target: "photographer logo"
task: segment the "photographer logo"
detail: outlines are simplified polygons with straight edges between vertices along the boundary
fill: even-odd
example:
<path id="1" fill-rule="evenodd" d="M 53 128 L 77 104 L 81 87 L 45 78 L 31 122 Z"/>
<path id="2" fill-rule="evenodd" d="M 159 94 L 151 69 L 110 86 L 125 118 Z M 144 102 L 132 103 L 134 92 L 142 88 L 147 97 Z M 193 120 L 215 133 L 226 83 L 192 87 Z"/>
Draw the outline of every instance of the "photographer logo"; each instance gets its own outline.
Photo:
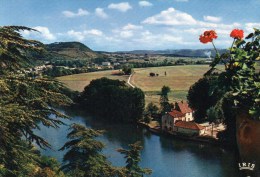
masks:
<path id="1" fill-rule="evenodd" d="M 253 171 L 255 167 L 255 164 L 253 163 L 249 163 L 241 162 L 243 163 L 238 163 L 239 169 L 240 170 L 248 170 Z"/>

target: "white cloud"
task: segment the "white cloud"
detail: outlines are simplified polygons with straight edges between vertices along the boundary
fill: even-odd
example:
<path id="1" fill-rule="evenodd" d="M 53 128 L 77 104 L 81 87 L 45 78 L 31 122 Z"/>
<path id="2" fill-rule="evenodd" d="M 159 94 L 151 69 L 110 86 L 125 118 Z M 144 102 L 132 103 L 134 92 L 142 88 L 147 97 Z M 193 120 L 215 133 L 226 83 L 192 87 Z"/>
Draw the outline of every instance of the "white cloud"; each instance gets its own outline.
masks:
<path id="1" fill-rule="evenodd" d="M 143 7 L 147 7 L 152 6 L 154 5 L 148 1 L 139 1 L 139 6 Z"/>
<path id="2" fill-rule="evenodd" d="M 143 28 L 143 26 L 136 25 L 129 23 L 128 24 L 118 29 L 115 29 L 111 31 L 115 34 L 115 37 L 122 38 L 129 38 L 134 37 L 140 33 Z"/>
<path id="3" fill-rule="evenodd" d="M 243 26 L 239 23 L 235 23 L 229 24 L 217 23 L 222 19 L 219 17 L 208 16 L 204 16 L 204 21 L 200 21 L 193 18 L 190 14 L 173 9 L 175 8 L 170 8 L 168 9 L 160 12 L 160 13 L 153 16 L 149 17 L 142 22 L 142 23 L 146 24 L 155 25 L 165 25 L 169 31 L 177 35 L 184 36 L 186 35 L 182 32 L 188 33 L 194 35 L 198 35 L 192 40 L 196 40 L 195 38 L 200 35 L 203 31 L 213 29 L 211 30 L 216 30 L 217 33 L 229 37 L 229 35 L 232 29 L 236 28 L 240 28 Z"/>
<path id="4" fill-rule="evenodd" d="M 33 28 L 37 30 L 38 30 L 41 34 L 42 37 L 47 40 L 55 40 L 56 38 L 49 30 L 47 27 L 39 26 Z"/>
<path id="5" fill-rule="evenodd" d="M 139 45 L 142 46 L 150 48 L 159 49 L 156 47 L 162 48 L 162 46 L 165 50 L 165 46 L 169 46 L 168 47 L 174 44 L 175 43 L 181 44 L 184 43 L 183 39 L 181 36 L 177 36 L 173 34 L 165 34 L 164 32 L 157 34 L 159 33 L 154 34 L 147 30 L 143 32 L 138 37 L 133 39 L 134 42 L 138 42 Z"/>
<path id="6" fill-rule="evenodd" d="M 67 35 L 70 37 L 74 38 L 78 41 L 82 41 L 86 38 L 85 37 L 82 32 L 78 32 L 73 30 L 71 30 L 67 32 Z"/>
<path id="7" fill-rule="evenodd" d="M 133 36 L 133 34 L 134 36 L 133 31 L 127 30 L 123 31 L 120 32 L 120 37 L 125 38 L 129 38 Z"/>
<path id="8" fill-rule="evenodd" d="M 228 29 L 241 27 L 242 25 L 238 23 L 228 24 L 211 23 L 208 22 L 198 21 L 197 20 L 197 25 L 201 27 L 205 27 L 215 29 Z"/>
<path id="9" fill-rule="evenodd" d="M 80 8 L 81 9 L 78 9 L 77 13 L 76 13 L 69 11 L 63 11 L 62 14 L 66 17 L 71 18 L 75 17 L 84 16 L 88 15 L 90 13 L 88 11 Z"/>
<path id="10" fill-rule="evenodd" d="M 216 23 L 221 21 L 222 20 L 221 17 L 207 16 L 203 16 L 203 19 L 206 21 L 212 22 L 216 22 Z"/>
<path id="11" fill-rule="evenodd" d="M 183 42 L 182 37 L 173 35 L 165 34 L 161 35 L 158 36 L 158 40 L 163 40 L 169 42 L 174 42 L 179 43 Z"/>
<path id="12" fill-rule="evenodd" d="M 23 30 L 22 35 L 26 37 L 34 38 L 43 42 L 48 42 L 56 40 L 56 39 L 55 35 L 51 33 L 49 29 L 46 27 L 41 26 L 37 26 L 32 28 L 36 30 L 39 32 L 33 31 L 24 31 Z"/>
<path id="13" fill-rule="evenodd" d="M 86 38 L 91 37 L 99 37 L 103 36 L 103 32 L 99 30 L 95 29 L 89 29 L 91 30 L 77 31 L 71 30 L 67 32 L 67 34 L 69 37 L 74 39 L 78 41 L 84 41 Z"/>
<path id="14" fill-rule="evenodd" d="M 190 15 L 186 13 L 176 10 L 173 8 L 168 8 L 168 9 L 163 11 L 159 14 L 149 17 L 142 22 L 142 23 L 147 24 L 164 25 L 193 25 L 197 23 L 197 21 Z"/>
<path id="15" fill-rule="evenodd" d="M 128 2 L 122 2 L 120 3 L 116 3 L 118 4 L 113 3 L 108 6 L 109 9 L 114 9 L 118 10 L 122 12 L 125 12 L 133 8 L 132 7 Z"/>
<path id="16" fill-rule="evenodd" d="M 254 31 L 253 28 L 258 28 L 259 30 L 260 26 L 260 23 L 246 23 L 245 26 L 246 31 L 249 33 L 253 32 Z"/>
<path id="17" fill-rule="evenodd" d="M 95 29 L 90 29 L 92 30 L 88 30 L 84 31 L 84 34 L 87 35 L 102 36 L 103 34 L 103 32 L 99 30 Z"/>
<path id="18" fill-rule="evenodd" d="M 134 30 L 143 29 L 143 26 L 135 25 L 134 25 L 130 23 L 129 23 L 122 28 L 124 30 Z"/>
<path id="19" fill-rule="evenodd" d="M 108 15 L 105 13 L 103 8 L 96 8 L 95 10 L 95 14 L 99 17 L 104 19 L 108 18 Z"/>

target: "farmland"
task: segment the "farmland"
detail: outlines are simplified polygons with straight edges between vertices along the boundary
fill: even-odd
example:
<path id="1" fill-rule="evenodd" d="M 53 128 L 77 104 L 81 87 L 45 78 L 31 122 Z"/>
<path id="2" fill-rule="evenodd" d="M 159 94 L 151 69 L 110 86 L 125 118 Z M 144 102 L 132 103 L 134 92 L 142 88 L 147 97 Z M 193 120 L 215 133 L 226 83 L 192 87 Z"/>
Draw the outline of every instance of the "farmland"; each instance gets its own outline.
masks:
<path id="1" fill-rule="evenodd" d="M 158 104 L 160 96 L 159 94 L 161 89 L 164 85 L 170 87 L 171 91 L 169 95 L 169 101 L 171 102 L 181 100 L 185 100 L 188 91 L 191 85 L 195 83 L 198 79 L 202 78 L 203 74 L 209 69 L 209 65 L 186 65 L 182 66 L 176 66 L 162 67 L 148 68 L 134 69 L 135 72 L 131 80 L 132 84 L 142 89 L 146 94 L 146 104 L 152 102 Z M 160 75 L 151 77 L 148 74 L 152 72 Z M 221 66 L 217 67 L 221 69 Z M 165 74 L 166 71 L 166 76 Z"/>
<path id="2" fill-rule="evenodd" d="M 112 71 L 110 69 L 109 71 L 105 71 L 95 72 L 86 73 L 71 75 L 59 77 L 56 78 L 63 83 L 69 88 L 76 91 L 83 91 L 84 87 L 89 84 L 92 80 L 97 79 L 102 77 L 106 77 L 110 79 L 116 79 L 123 80 L 127 82 L 128 76 L 120 76 L 112 75 Z"/>
<path id="3" fill-rule="evenodd" d="M 131 80 L 132 84 L 140 88 L 145 92 L 146 96 L 146 104 L 150 102 L 159 103 L 159 95 L 161 88 L 165 85 L 170 87 L 171 91 L 169 97 L 170 101 L 172 102 L 177 100 L 186 99 L 187 92 L 190 86 L 203 76 L 204 73 L 209 69 L 209 65 L 187 65 L 183 66 L 176 66 L 162 67 L 142 68 L 134 69 L 134 74 Z M 73 75 L 60 77 L 56 78 L 73 90 L 82 91 L 85 86 L 89 84 L 91 80 L 103 77 L 106 77 L 112 79 L 117 79 L 127 81 L 128 76 L 116 76 L 112 75 L 113 71 L 109 70 L 111 71 L 106 71 L 87 73 Z M 159 74 L 158 76 L 150 77 L 148 73 L 153 72 Z"/>

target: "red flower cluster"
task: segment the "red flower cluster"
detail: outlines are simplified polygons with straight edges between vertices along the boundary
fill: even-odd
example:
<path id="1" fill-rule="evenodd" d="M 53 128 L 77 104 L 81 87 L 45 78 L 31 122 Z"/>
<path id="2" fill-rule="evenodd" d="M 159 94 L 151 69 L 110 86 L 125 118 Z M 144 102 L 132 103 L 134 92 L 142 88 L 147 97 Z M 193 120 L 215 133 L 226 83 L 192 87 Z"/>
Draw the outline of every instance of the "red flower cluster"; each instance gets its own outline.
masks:
<path id="1" fill-rule="evenodd" d="M 231 31 L 230 36 L 231 37 L 237 39 L 242 39 L 244 36 L 244 31 L 243 30 L 235 29 Z"/>
<path id="2" fill-rule="evenodd" d="M 211 31 L 205 31 L 203 35 L 200 35 L 200 39 L 199 37 L 200 42 L 205 43 L 212 42 L 214 38 L 215 40 L 217 37 L 217 35 L 215 31 L 213 30 L 209 30 Z"/>

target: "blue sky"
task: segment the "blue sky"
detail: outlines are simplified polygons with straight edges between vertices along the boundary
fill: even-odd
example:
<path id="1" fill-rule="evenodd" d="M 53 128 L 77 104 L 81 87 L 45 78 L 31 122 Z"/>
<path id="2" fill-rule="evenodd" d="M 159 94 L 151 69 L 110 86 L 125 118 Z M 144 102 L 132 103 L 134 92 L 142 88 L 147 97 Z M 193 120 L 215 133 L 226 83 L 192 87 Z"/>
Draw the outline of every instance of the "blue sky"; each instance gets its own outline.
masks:
<path id="1" fill-rule="evenodd" d="M 37 39 L 44 43 L 60 42 L 67 41 L 78 41 L 85 44 L 94 50 L 111 51 L 148 49 L 152 50 L 163 49 L 179 49 L 184 48 L 188 49 L 211 48 L 210 44 L 201 44 L 198 39 L 200 34 L 204 31 L 212 29 L 216 31 L 219 37 L 215 42 L 218 48 L 226 48 L 233 42 L 229 35 L 231 30 L 235 28 L 243 29 L 247 35 L 255 27 L 260 28 L 260 0 L 151 0 L 147 1 L 139 0 L 57 0 L 1 0 L 0 5 L 0 25 L 23 25 L 37 29 L 41 33 L 23 32 L 23 34 L 26 38 Z"/>

